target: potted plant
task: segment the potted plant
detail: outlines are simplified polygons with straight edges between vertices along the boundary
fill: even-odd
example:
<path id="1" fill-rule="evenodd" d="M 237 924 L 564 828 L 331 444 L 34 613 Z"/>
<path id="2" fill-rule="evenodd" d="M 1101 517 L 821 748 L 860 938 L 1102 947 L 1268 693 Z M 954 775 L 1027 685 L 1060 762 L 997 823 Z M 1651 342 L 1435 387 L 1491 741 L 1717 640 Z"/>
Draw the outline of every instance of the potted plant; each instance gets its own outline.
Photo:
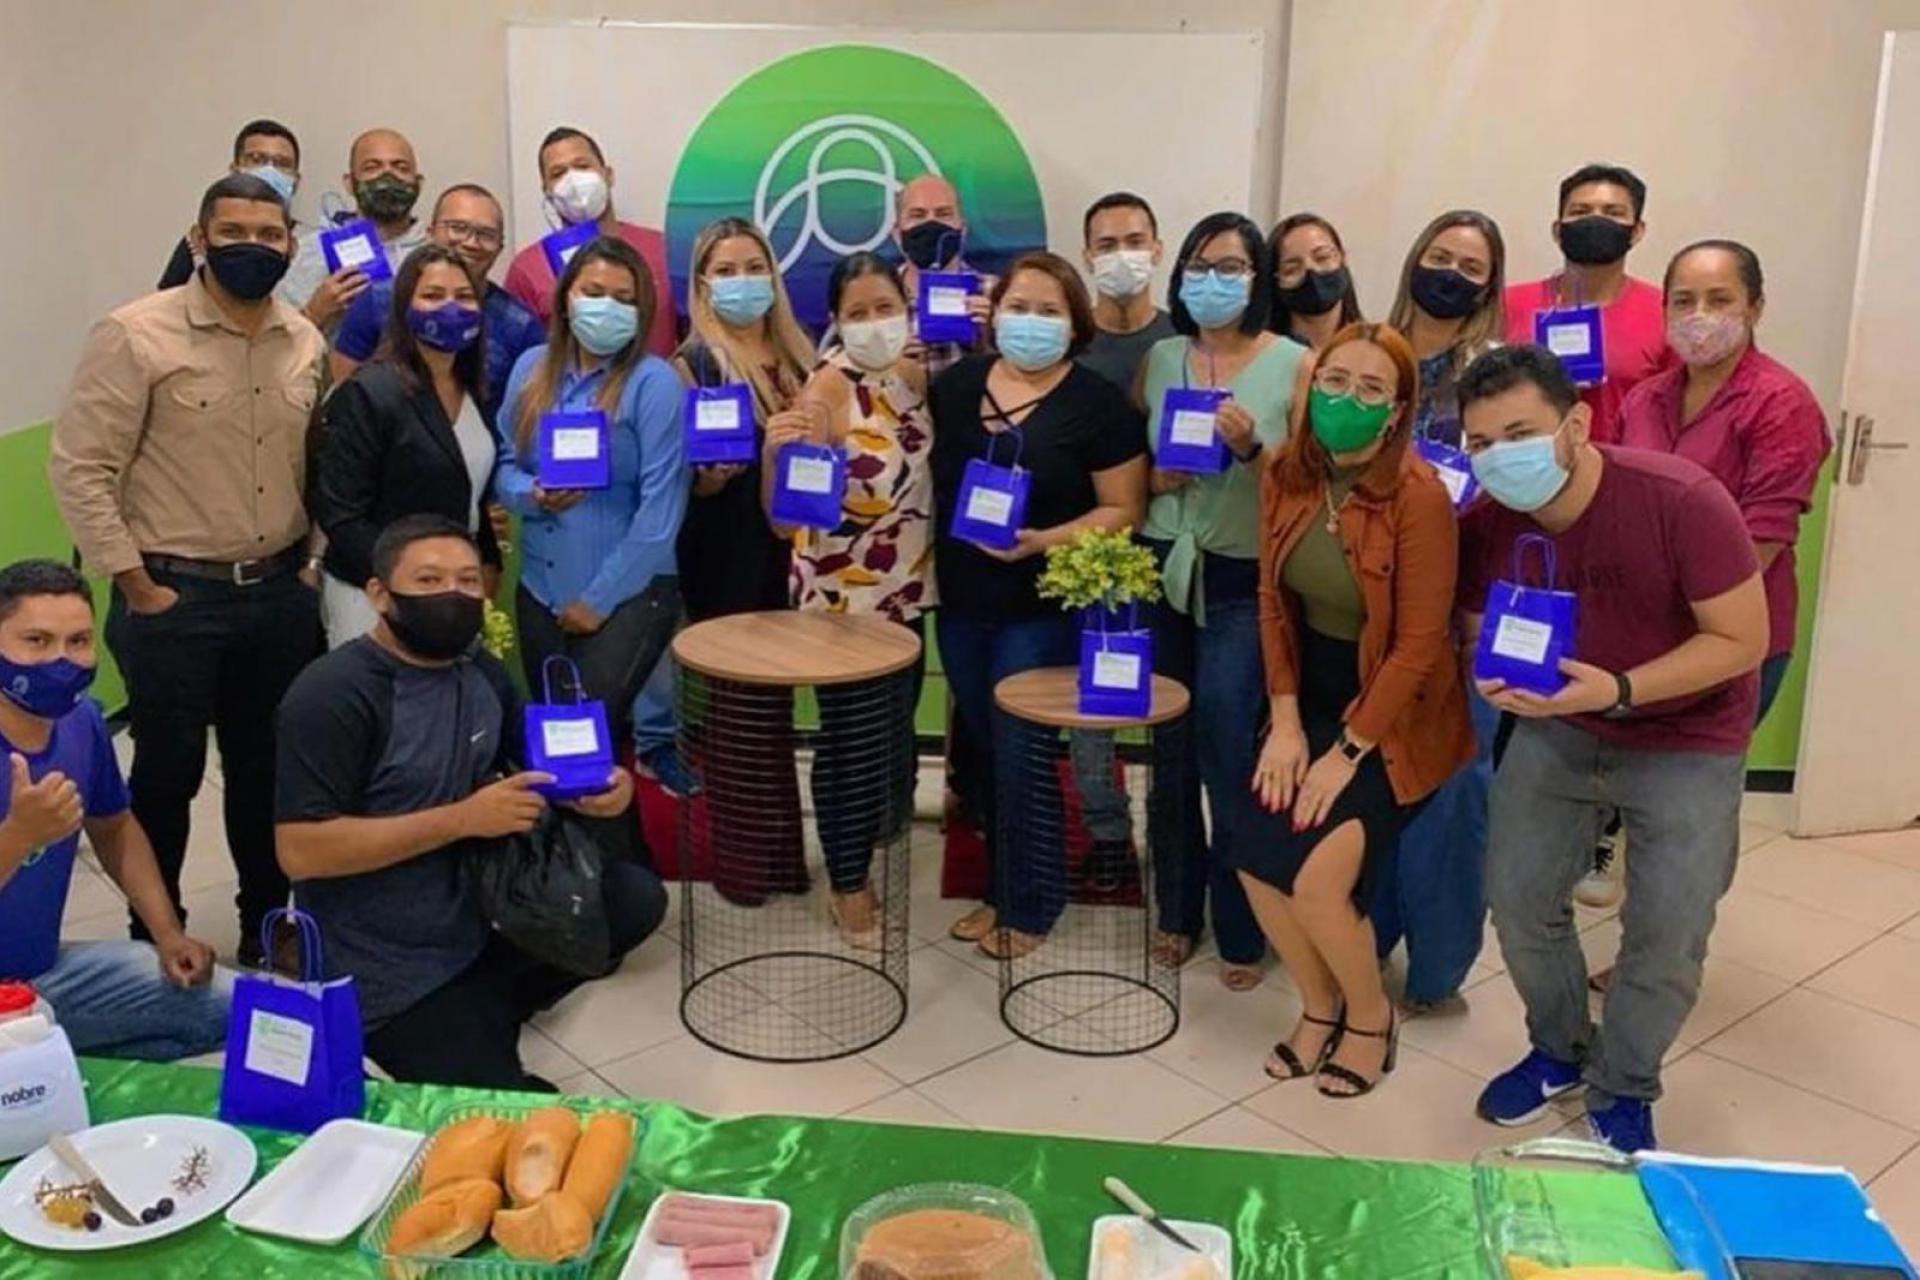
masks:
<path id="1" fill-rule="evenodd" d="M 1080 611 L 1082 617 L 1078 706 L 1082 714 L 1138 719 L 1149 714 L 1152 697 L 1153 648 L 1151 631 L 1141 625 L 1137 606 L 1160 599 L 1160 574 L 1151 550 L 1132 541 L 1130 528 L 1111 532 L 1090 529 L 1078 534 L 1072 543 L 1048 549 L 1046 567 L 1037 584 L 1040 597 L 1059 601 L 1063 609 Z"/>

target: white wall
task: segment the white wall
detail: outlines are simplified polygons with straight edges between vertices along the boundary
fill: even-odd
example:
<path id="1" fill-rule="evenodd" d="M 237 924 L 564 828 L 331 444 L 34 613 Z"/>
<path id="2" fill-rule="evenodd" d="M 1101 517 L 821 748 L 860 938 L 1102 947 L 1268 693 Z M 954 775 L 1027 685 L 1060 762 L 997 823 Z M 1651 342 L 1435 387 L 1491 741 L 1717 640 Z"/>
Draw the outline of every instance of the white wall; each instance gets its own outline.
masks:
<path id="1" fill-rule="evenodd" d="M 338 184 L 351 136 L 372 124 L 398 126 L 414 141 L 430 192 L 452 181 L 478 181 L 504 194 L 508 188 L 505 30 L 508 19 L 807 23 L 848 28 L 1033 30 L 1260 31 L 1270 69 L 1260 109 L 1271 139 L 1252 185 L 1263 207 L 1277 187 L 1277 128 L 1285 72 L 1287 0 L 725 0 L 111 0 L 0 0 L 0 172 L 7 174 L 0 223 L 0 431 L 45 418 L 57 411 L 78 345 L 93 317 L 150 287 L 206 184 L 225 169 L 233 129 L 254 115 L 281 118 L 301 136 L 305 185 L 295 210 L 312 217 L 318 191 Z M 1177 129 L 1153 144 L 1177 156 Z M 661 142 L 677 153 L 681 138 Z"/>

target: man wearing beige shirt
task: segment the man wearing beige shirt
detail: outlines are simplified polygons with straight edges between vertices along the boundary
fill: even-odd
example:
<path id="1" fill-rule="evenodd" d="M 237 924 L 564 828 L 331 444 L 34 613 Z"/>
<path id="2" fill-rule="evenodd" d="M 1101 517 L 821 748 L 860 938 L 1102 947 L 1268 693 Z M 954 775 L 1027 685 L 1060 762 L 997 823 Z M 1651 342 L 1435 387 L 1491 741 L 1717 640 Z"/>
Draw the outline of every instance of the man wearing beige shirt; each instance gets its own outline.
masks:
<path id="1" fill-rule="evenodd" d="M 130 780 L 133 813 L 148 833 L 177 911 L 192 801 L 202 782 L 209 725 L 221 748 L 227 842 L 238 874 L 242 963 L 258 962 L 261 918 L 286 900 L 288 885 L 276 862 L 272 827 L 274 712 L 285 690 L 320 647 L 316 596 L 296 576 L 305 559 L 308 522 L 303 500 L 309 420 L 324 389 L 326 343 L 310 321 L 272 295 L 294 249 L 287 207 L 274 188 L 251 174 L 229 174 L 207 190 L 191 237 L 206 263 L 187 284 L 144 297 L 109 314 L 89 335 L 53 437 L 49 474 L 58 503 L 89 568 L 115 580 L 106 637 L 127 681 L 135 753 Z"/>

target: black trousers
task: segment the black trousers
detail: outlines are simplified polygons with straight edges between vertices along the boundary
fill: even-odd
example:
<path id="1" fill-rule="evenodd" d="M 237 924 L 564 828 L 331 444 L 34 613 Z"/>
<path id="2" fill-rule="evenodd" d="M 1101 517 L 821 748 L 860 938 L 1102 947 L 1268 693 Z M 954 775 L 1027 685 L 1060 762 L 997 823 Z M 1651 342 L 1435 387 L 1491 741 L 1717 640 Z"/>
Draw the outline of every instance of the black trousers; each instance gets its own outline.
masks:
<path id="1" fill-rule="evenodd" d="M 396 1081 L 521 1090 L 529 1085 L 517 1048 L 522 1024 L 588 980 L 535 960 L 495 933 L 478 960 L 458 976 L 366 1035 L 365 1053 Z M 637 862 L 611 857 L 605 863 L 603 882 L 612 935 L 610 970 L 660 926 L 667 908 L 667 891 L 657 875 Z"/>
<path id="2" fill-rule="evenodd" d="M 582 636 L 563 632 L 555 615 L 522 585 L 517 591 L 517 621 L 523 663 L 531 699 L 543 698 L 543 669 L 548 658 L 558 655 L 571 659 L 578 668 L 586 697 L 605 701 L 612 741 L 618 746 L 631 742 L 633 702 L 678 630 L 682 609 L 678 578 L 658 577 L 639 595 L 618 606 L 596 633 Z M 570 697 L 564 678 L 555 670 L 555 696 Z"/>
<path id="3" fill-rule="evenodd" d="M 107 642 L 125 678 L 134 757 L 129 780 L 132 812 L 148 834 L 171 899 L 184 918 L 179 883 L 189 837 L 190 806 L 204 779 L 208 728 L 212 729 L 222 757 L 226 838 L 237 876 L 241 940 L 258 939 L 263 915 L 287 902 L 289 885 L 275 858 L 273 819 L 276 708 L 296 676 L 322 650 L 317 595 L 290 573 L 248 586 L 165 573 L 150 569 L 154 581 L 179 593 L 178 603 L 158 616 L 133 613 L 116 587 L 106 626 Z M 132 916 L 132 936 L 147 940 L 145 925 Z"/>

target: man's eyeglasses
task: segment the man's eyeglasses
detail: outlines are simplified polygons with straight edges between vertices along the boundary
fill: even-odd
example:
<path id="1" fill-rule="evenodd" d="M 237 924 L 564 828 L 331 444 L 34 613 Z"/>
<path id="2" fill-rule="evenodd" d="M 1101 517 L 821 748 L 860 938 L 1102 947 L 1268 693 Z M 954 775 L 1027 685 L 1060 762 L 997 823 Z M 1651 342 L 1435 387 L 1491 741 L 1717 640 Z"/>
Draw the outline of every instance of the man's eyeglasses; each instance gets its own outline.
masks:
<path id="1" fill-rule="evenodd" d="M 1360 404 L 1373 407 L 1388 403 L 1394 398 L 1394 388 L 1380 380 L 1372 378 L 1356 379 L 1344 369 L 1329 368 L 1320 370 L 1314 377 L 1314 386 L 1328 395 L 1337 397 L 1350 395 Z"/>
<path id="2" fill-rule="evenodd" d="M 258 151 L 245 151 L 237 159 L 242 168 L 272 167 L 284 173 L 293 174 L 297 169 L 297 161 L 283 155 Z"/>
<path id="3" fill-rule="evenodd" d="M 483 249 L 501 248 L 503 241 L 502 232 L 495 228 L 459 220 L 441 220 L 437 225 L 442 229 L 447 239 L 455 243 L 470 241 Z"/>

